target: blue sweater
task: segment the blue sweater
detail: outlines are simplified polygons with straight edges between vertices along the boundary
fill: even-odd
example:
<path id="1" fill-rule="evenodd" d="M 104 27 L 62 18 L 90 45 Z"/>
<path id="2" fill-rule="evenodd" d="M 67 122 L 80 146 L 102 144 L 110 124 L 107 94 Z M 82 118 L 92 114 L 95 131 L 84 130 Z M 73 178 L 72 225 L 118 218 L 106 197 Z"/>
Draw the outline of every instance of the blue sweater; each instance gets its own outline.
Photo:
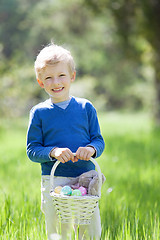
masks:
<path id="1" fill-rule="evenodd" d="M 73 153 L 76 152 L 79 147 L 84 147 L 88 145 L 93 146 L 96 150 L 96 157 L 99 157 L 102 153 L 104 149 L 104 141 L 101 135 L 96 111 L 92 104 L 88 100 L 79 98 L 72 97 L 69 104 L 65 110 L 52 103 L 50 99 L 37 105 L 31 109 L 30 118 L 27 136 L 27 155 L 33 162 L 37 162 L 41 164 L 42 175 L 49 175 L 54 164 L 57 159 L 51 159 L 49 155 L 51 150 L 55 147 L 59 147 L 62 148 L 66 147 L 70 149 Z M 80 160 L 74 163 L 71 161 L 64 163 L 60 163 L 57 168 L 55 172 L 55 176 L 76 177 L 85 172 L 91 170 L 95 168 L 91 161 L 84 161 Z"/>

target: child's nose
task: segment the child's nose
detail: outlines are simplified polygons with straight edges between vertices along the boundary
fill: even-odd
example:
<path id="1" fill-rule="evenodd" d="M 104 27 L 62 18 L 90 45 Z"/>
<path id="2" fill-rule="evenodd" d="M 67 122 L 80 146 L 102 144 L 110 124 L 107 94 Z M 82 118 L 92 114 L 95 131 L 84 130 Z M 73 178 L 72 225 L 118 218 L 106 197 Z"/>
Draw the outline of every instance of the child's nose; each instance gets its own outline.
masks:
<path id="1" fill-rule="evenodd" d="M 56 77 L 54 77 L 52 81 L 53 84 L 59 84 L 59 79 Z"/>

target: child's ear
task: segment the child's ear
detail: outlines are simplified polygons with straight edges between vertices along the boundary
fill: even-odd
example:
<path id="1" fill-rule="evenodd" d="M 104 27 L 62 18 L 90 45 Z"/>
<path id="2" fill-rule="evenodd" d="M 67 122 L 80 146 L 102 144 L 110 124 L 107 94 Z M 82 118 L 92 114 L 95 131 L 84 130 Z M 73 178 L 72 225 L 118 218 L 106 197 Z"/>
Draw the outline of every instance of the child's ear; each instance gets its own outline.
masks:
<path id="1" fill-rule="evenodd" d="M 71 81 L 72 83 L 75 79 L 76 75 L 76 71 L 75 70 L 72 74 Z"/>
<path id="2" fill-rule="evenodd" d="M 37 81 L 41 88 L 44 88 L 44 86 L 43 82 L 38 79 L 37 80 Z"/>

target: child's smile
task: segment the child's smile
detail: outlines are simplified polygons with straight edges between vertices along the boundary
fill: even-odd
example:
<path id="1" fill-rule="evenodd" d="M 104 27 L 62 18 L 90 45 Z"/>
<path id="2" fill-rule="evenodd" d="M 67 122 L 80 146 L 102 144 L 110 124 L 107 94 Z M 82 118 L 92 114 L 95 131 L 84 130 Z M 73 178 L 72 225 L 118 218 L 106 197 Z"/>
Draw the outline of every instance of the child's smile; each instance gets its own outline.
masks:
<path id="1" fill-rule="evenodd" d="M 41 78 L 42 79 L 38 79 L 38 81 L 41 87 L 45 89 L 45 90 L 49 95 L 50 96 L 53 103 L 65 101 L 69 99 L 69 95 L 70 85 L 75 79 L 75 72 L 71 74 L 68 67 L 67 63 L 63 62 L 60 62 L 53 65 L 50 65 L 46 66 Z"/>
<path id="2" fill-rule="evenodd" d="M 62 88 L 55 88 L 51 90 L 55 93 L 58 93 L 62 91 L 63 91 L 64 87 L 60 87 Z"/>
<path id="3" fill-rule="evenodd" d="M 61 88 L 51 89 L 55 92 L 59 92 L 65 88 L 62 87 Z"/>

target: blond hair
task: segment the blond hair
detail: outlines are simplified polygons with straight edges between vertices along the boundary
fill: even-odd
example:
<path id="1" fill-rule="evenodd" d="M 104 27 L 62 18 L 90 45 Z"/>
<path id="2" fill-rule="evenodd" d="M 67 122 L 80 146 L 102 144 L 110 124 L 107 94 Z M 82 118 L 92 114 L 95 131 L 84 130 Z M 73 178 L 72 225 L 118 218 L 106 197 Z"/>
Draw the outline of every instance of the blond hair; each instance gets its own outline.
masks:
<path id="1" fill-rule="evenodd" d="M 72 56 L 70 52 L 66 49 L 60 46 L 56 45 L 53 43 L 43 48 L 40 52 L 37 57 L 34 65 L 35 69 L 36 77 L 39 79 L 46 66 L 51 65 L 58 63 L 62 61 L 66 62 L 68 64 L 69 70 L 71 74 L 75 71 L 75 64 Z"/>

